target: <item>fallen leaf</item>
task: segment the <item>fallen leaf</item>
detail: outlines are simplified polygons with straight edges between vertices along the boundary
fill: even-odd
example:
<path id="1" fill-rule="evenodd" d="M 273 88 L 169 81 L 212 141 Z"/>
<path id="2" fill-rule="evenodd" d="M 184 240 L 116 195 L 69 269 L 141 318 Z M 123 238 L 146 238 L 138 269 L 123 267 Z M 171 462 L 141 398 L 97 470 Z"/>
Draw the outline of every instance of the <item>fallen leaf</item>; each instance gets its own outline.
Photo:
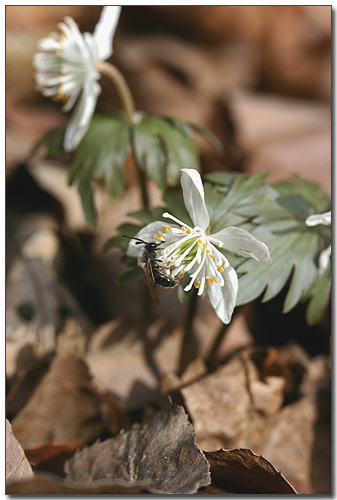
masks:
<path id="1" fill-rule="evenodd" d="M 33 471 L 20 443 L 18 442 L 13 433 L 12 427 L 9 421 L 6 418 L 6 487 L 14 483 L 24 480 L 33 475 Z"/>
<path id="2" fill-rule="evenodd" d="M 60 238 L 61 229 L 57 218 L 43 211 L 47 205 L 50 211 L 57 210 L 50 197 L 38 188 L 23 166 L 7 184 L 10 200 L 8 204 L 7 247 L 8 251 L 6 289 L 6 377 L 15 377 L 20 369 L 31 370 L 39 365 L 54 353 L 56 346 L 56 334 L 64 324 L 65 315 L 72 315 L 78 318 L 82 325 L 88 325 L 89 321 L 71 291 L 60 278 L 65 255 L 64 240 Z M 44 203 L 44 208 L 39 209 L 33 207 L 35 201 L 23 215 L 17 207 L 22 201 L 23 206 L 29 197 L 36 201 L 37 206 Z"/>
<path id="3" fill-rule="evenodd" d="M 310 475 L 311 475 L 311 465 L 314 436 L 314 426 L 317 419 L 316 407 L 313 400 L 306 398 L 298 401 L 284 408 L 272 429 L 266 442 L 261 451 L 272 463 L 284 473 L 300 494 L 313 494 Z"/>
<path id="4" fill-rule="evenodd" d="M 77 444 L 67 444 L 57 445 L 52 442 L 50 442 L 34 447 L 25 449 L 25 452 L 28 457 L 31 464 L 36 467 L 49 461 L 54 458 L 64 454 L 68 455 L 72 455 L 81 445 Z"/>
<path id="5" fill-rule="evenodd" d="M 121 37 L 118 47 L 118 53 L 128 71 L 139 72 L 144 68 L 159 64 L 190 87 L 199 90 L 201 94 L 215 100 L 225 93 L 237 87 L 245 87 L 253 84 L 256 76 L 257 68 L 257 53 L 254 47 L 248 43 L 239 42 L 228 45 L 217 45 L 213 46 L 189 41 L 172 35 L 156 34 L 145 37 Z M 199 71 L 202 66 L 203 71 Z"/>
<path id="6" fill-rule="evenodd" d="M 299 398 L 301 394 L 300 389 L 303 378 L 308 369 L 310 364 L 310 360 L 308 355 L 301 346 L 295 343 L 291 343 L 283 347 L 278 349 L 271 347 L 254 346 L 249 349 L 249 356 L 256 364 L 259 370 L 261 380 L 265 380 L 268 376 L 281 376 L 285 378 L 284 397 L 286 404 Z"/>
<path id="7" fill-rule="evenodd" d="M 331 415 L 330 372 L 326 360 L 322 357 L 317 357 L 310 362 L 302 385 L 303 397 L 289 405 L 285 406 L 276 420 L 267 440 L 259 451 L 272 462 L 274 466 L 281 470 L 300 494 L 331 494 Z"/>
<path id="8" fill-rule="evenodd" d="M 98 437 L 103 428 L 100 412 L 100 400 L 91 384 L 91 377 L 87 366 L 83 359 L 84 349 L 84 339 L 82 331 L 78 324 L 72 320 L 67 323 L 63 331 L 58 338 L 57 354 L 53 360 L 48 371 L 25 406 L 20 411 L 13 421 L 13 429 L 25 448 L 30 448 L 51 441 L 57 444 L 84 444 Z"/>
<path id="9" fill-rule="evenodd" d="M 309 179 L 319 184 L 329 193 L 331 189 L 331 108 L 328 103 L 273 95 L 259 94 L 242 91 L 235 91 L 229 100 L 225 95 L 235 128 L 237 141 L 247 154 L 247 160 L 245 166 L 245 171 L 252 174 L 263 171 L 269 171 L 268 182 L 273 183 L 288 178 L 292 175 L 296 174 Z"/>
<path id="10" fill-rule="evenodd" d="M 180 494 L 195 493 L 201 487 L 210 484 L 209 466 L 204 455 L 195 442 L 195 433 L 182 406 L 169 405 L 167 409 L 159 412 L 153 417 L 149 423 L 143 425 L 135 424 L 131 430 L 112 439 L 97 443 L 76 453 L 73 458 L 66 463 L 65 468 L 67 478 L 85 485 L 94 486 L 96 481 L 102 479 L 109 480 L 129 487 L 133 485 L 135 481 L 140 481 L 150 489 L 161 493 Z"/>
<path id="11" fill-rule="evenodd" d="M 261 381 L 257 367 L 252 361 L 241 354 L 235 356 L 227 363 L 214 372 L 181 389 L 185 406 L 191 418 L 198 437 L 198 444 L 205 450 L 210 451 L 219 448 L 248 447 L 253 449 L 267 438 L 269 429 L 272 424 L 272 416 L 278 413 L 283 403 L 284 377 L 268 377 L 265 381 Z"/>
<path id="12" fill-rule="evenodd" d="M 329 5 L 311 6 L 285 5 L 279 6 L 228 5 L 224 6 L 152 6 L 148 8 L 154 10 L 160 20 L 169 25 L 184 38 L 189 37 L 195 41 L 230 45 L 238 41 L 249 42 L 258 54 L 260 64 L 256 76 L 264 90 L 326 99 L 330 98 L 331 38 L 331 9 Z M 134 18 L 138 20 L 137 13 L 133 12 Z"/>
<path id="13" fill-rule="evenodd" d="M 128 495 L 150 493 L 150 490 L 143 485 L 137 482 L 133 487 L 128 487 L 114 483 L 107 484 L 103 481 L 97 481 L 98 485 L 85 487 L 69 485 L 64 481 L 54 475 L 41 473 L 36 475 L 33 479 L 12 484 L 5 490 L 8 495 L 53 495 L 65 495 L 69 494 L 78 495 L 115 494 L 124 494 Z"/>
<path id="14" fill-rule="evenodd" d="M 206 457 L 210 464 L 212 480 L 212 485 L 222 490 L 227 493 L 252 494 L 295 494 L 296 492 L 280 472 L 275 469 L 272 464 L 263 457 L 255 455 L 250 449 L 241 449 L 225 450 L 221 449 L 213 452 L 205 452 Z"/>

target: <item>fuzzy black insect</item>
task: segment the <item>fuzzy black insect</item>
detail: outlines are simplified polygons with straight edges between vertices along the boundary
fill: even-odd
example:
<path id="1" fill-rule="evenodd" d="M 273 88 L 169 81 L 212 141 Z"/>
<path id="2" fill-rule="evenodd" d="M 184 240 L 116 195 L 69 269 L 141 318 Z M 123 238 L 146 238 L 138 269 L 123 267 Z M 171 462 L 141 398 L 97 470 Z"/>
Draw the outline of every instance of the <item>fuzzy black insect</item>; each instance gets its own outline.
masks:
<path id="1" fill-rule="evenodd" d="M 138 257 L 137 263 L 144 273 L 151 297 L 158 306 L 160 302 L 157 290 L 157 286 L 165 288 L 171 288 L 177 285 L 177 280 L 164 273 L 166 269 L 162 263 L 161 260 L 157 259 L 157 251 L 161 243 L 147 242 L 139 238 L 122 235 L 125 237 L 136 240 L 136 245 L 144 244 L 144 250 L 141 256 Z"/>

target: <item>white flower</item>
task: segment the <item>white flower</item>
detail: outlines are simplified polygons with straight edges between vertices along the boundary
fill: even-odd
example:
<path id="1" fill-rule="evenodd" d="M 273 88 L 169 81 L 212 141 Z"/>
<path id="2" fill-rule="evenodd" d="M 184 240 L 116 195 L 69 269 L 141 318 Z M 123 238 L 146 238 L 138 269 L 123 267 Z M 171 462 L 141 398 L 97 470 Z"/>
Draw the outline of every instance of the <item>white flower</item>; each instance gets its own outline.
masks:
<path id="1" fill-rule="evenodd" d="M 245 257 L 251 257 L 259 261 L 271 261 L 270 253 L 266 245 L 241 228 L 230 226 L 212 234 L 210 226 L 210 218 L 205 202 L 203 185 L 199 173 L 193 169 L 182 169 L 181 183 L 183 191 L 184 202 L 194 226 L 193 228 L 168 213 L 164 213 L 163 217 L 171 220 L 177 224 L 169 225 L 165 222 L 157 221 L 146 226 L 137 233 L 136 237 L 148 242 L 156 240 L 160 243 L 158 256 L 169 270 L 172 277 L 178 276 L 181 280 L 187 272 L 191 280 L 183 290 L 188 291 L 194 286 L 198 289 L 198 295 L 202 295 L 206 291 L 218 317 L 226 324 L 230 322 L 233 310 L 235 306 L 238 288 L 238 280 L 236 272 L 227 259 L 217 248 L 227 249 Z M 137 245 L 135 240 L 130 240 L 127 255 L 135 257 L 139 256 L 143 250 L 141 245 Z"/>
<path id="2" fill-rule="evenodd" d="M 327 225 L 331 225 L 331 211 L 329 211 L 324 213 L 311 215 L 305 221 L 307 226 L 316 226 L 320 224 Z"/>
<path id="3" fill-rule="evenodd" d="M 105 60 L 112 55 L 112 44 L 121 9 L 119 6 L 104 6 L 101 15 L 93 34 L 80 32 L 76 23 L 72 18 L 66 17 L 63 22 L 58 25 L 60 33 L 51 32 L 47 37 L 40 40 L 38 46 L 39 52 L 35 54 L 33 62 L 36 70 L 36 77 L 37 89 L 45 96 L 51 97 L 65 103 L 63 110 L 68 111 L 72 109 L 75 103 L 79 99 L 76 107 L 67 127 L 64 140 L 64 148 L 68 151 L 74 150 L 78 145 L 88 129 L 101 88 L 97 81 L 101 77 L 96 68 L 97 63 Z"/>
<path id="4" fill-rule="evenodd" d="M 331 211 L 320 214 L 316 214 L 309 216 L 306 220 L 306 225 L 312 227 L 320 224 L 325 225 L 331 225 Z M 320 275 L 322 275 L 329 265 L 329 261 L 331 256 L 331 245 L 324 249 L 321 253 L 319 258 L 318 273 Z"/>

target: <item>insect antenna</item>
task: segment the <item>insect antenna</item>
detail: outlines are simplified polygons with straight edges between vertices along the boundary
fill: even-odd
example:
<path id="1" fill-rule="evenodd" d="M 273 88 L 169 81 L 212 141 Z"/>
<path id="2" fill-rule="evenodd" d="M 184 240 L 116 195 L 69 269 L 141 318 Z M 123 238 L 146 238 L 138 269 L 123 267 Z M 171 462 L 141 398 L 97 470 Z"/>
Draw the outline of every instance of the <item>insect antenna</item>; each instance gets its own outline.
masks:
<path id="1" fill-rule="evenodd" d="M 127 235 L 123 235 L 121 236 L 126 237 L 130 239 L 139 240 L 135 243 L 136 245 L 143 244 L 148 244 L 148 243 L 141 239 L 136 237 L 132 237 Z"/>

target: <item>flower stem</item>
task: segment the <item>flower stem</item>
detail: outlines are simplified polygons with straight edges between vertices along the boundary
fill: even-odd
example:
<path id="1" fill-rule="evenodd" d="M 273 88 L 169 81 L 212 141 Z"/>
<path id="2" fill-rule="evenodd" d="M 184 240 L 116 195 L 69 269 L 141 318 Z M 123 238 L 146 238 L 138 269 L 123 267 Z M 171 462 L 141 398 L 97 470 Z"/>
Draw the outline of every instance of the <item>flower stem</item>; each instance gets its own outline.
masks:
<path id="1" fill-rule="evenodd" d="M 134 162 L 135 163 L 138 176 L 139 184 L 141 193 L 142 205 L 144 209 L 148 208 L 150 204 L 149 200 L 149 196 L 147 186 L 146 176 L 144 170 L 141 169 L 137 161 L 137 156 L 136 158 L 134 143 L 133 137 L 133 133 L 131 130 L 131 136 L 132 148 L 134 152 L 133 156 Z"/>
<path id="2" fill-rule="evenodd" d="M 135 125 L 135 107 L 131 92 L 125 79 L 121 73 L 116 67 L 109 63 L 103 62 L 99 62 L 96 67 L 99 72 L 109 77 L 114 84 L 116 88 L 126 113 L 127 119 L 130 126 Z M 145 173 L 139 166 L 137 162 L 136 156 L 134 153 L 134 159 L 138 173 L 138 177 L 141 194 L 143 208 L 149 208 L 149 197 L 148 193 Z M 133 139 L 131 134 L 131 139 L 133 144 Z M 134 151 L 134 147 L 132 143 L 133 152 Z"/>
<path id="3" fill-rule="evenodd" d="M 128 121 L 130 125 L 134 125 L 134 118 L 135 108 L 133 99 L 128 85 L 125 79 L 121 73 L 116 67 L 109 63 L 103 62 L 99 62 L 96 67 L 99 72 L 104 75 L 108 76 L 115 85 L 127 116 Z"/>
<path id="4" fill-rule="evenodd" d="M 219 348 L 224 338 L 231 323 L 227 324 L 222 324 L 218 331 L 218 332 L 205 360 L 206 366 L 211 369 L 215 367 L 217 360 L 216 356 Z M 232 320 L 234 317 L 237 313 L 239 309 L 240 308 L 236 308 L 233 313 L 233 315 Z"/>
<path id="5" fill-rule="evenodd" d="M 184 327 L 184 331 L 182 343 L 178 368 L 178 375 L 181 376 L 189 362 L 192 360 L 193 356 L 193 347 L 192 349 L 193 330 L 192 326 L 195 315 L 197 303 L 197 290 L 195 290 L 191 296 L 189 301 Z"/>

